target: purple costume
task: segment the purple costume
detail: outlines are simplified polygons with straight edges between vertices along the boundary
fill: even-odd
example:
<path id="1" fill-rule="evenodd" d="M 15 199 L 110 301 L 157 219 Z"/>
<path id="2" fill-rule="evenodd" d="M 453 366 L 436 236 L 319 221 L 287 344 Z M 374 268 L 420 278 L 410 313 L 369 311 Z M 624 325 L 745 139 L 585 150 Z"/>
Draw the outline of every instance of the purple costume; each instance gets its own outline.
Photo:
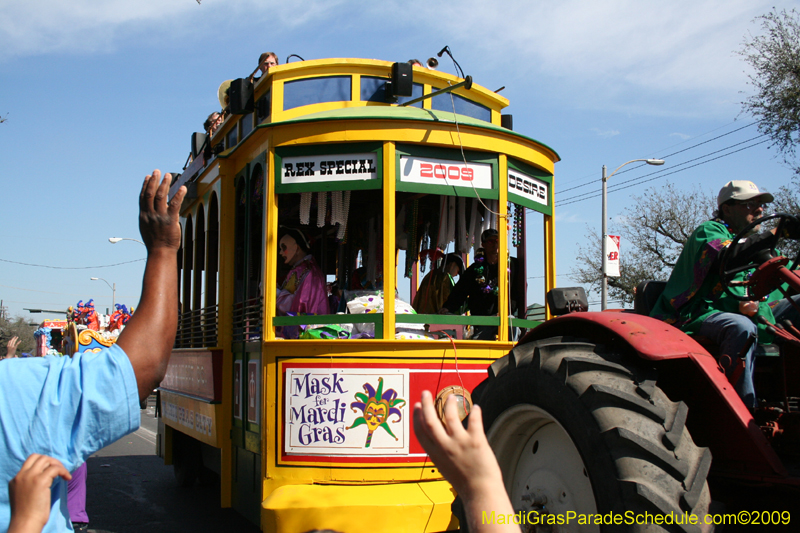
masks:
<path id="1" fill-rule="evenodd" d="M 277 296 L 277 310 L 279 315 L 295 315 L 308 314 L 319 315 L 330 314 L 325 277 L 316 263 L 313 256 L 308 254 L 292 268 L 281 287 Z M 299 337 L 299 326 L 284 326 L 281 332 L 283 337 L 289 339 L 295 339 Z"/>
<path id="2" fill-rule="evenodd" d="M 69 512 L 72 523 L 88 523 L 89 521 L 86 511 L 86 494 L 87 464 L 83 463 L 82 465 L 72 472 L 72 478 L 68 483 L 67 505 Z"/>

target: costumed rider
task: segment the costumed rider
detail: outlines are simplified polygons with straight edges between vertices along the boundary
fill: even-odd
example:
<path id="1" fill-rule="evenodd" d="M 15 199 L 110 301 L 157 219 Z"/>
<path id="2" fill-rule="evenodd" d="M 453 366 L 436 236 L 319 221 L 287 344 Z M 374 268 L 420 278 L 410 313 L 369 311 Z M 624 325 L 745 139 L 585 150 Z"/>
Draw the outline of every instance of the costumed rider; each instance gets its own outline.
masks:
<path id="1" fill-rule="evenodd" d="M 283 316 L 310 315 L 320 315 L 329 314 L 329 305 L 327 296 L 326 279 L 310 252 L 310 245 L 304 234 L 296 228 L 281 227 L 279 243 L 279 252 L 285 263 L 293 266 L 278 291 L 277 300 L 277 308 L 278 314 Z M 299 326 L 283 326 L 280 333 L 283 338 L 292 339 L 299 338 Z"/>
<path id="2" fill-rule="evenodd" d="M 89 330 L 100 331 L 99 317 L 96 311 L 92 298 L 87 303 L 85 307 L 85 322 Z"/>
<path id="3" fill-rule="evenodd" d="M 754 183 L 744 180 L 729 181 L 720 191 L 714 217 L 697 227 L 686 243 L 662 294 L 651 312 L 651 316 L 666 321 L 688 334 L 696 334 L 718 344 L 722 363 L 729 377 L 741 373 L 734 387 L 748 409 L 758 406 L 753 382 L 754 354 L 757 343 L 749 341 L 750 336 L 757 336 L 757 342 L 770 343 L 773 338 L 757 320 L 761 315 L 774 325 L 776 320 L 789 319 L 797 323 L 798 314 L 787 300 L 781 300 L 782 294 L 777 290 L 761 302 L 746 302 L 738 300 L 728 293 L 721 281 L 720 262 L 724 250 L 731 245 L 733 238 L 754 221 L 763 216 L 765 204 L 773 202 L 773 196 L 767 192 L 761 192 Z M 736 256 L 726 258 L 726 270 L 752 263 L 757 253 L 775 244 L 775 230 L 758 233 L 760 227 L 756 226 L 752 233 L 731 250 Z M 795 239 L 800 238 L 800 227 L 794 219 L 787 219 L 783 236 Z M 742 297 L 746 296 L 745 287 L 732 285 L 728 290 Z M 733 281 L 746 281 L 750 272 L 744 271 L 735 275 Z M 739 356 L 744 351 L 744 357 L 740 361 Z"/>
<path id="4" fill-rule="evenodd" d="M 485 254 L 478 258 L 463 272 L 438 314 L 452 314 L 458 312 L 466 302 L 471 314 L 477 316 L 498 316 L 498 280 L 499 236 L 496 229 L 486 229 L 481 235 L 481 244 Z M 472 336 L 472 340 L 495 340 L 499 329 L 495 326 L 475 326 Z M 512 300 L 511 305 L 513 310 L 515 305 Z M 514 280 L 513 272 L 509 279 Z M 513 285 L 510 294 L 514 294 Z"/>
<path id="5" fill-rule="evenodd" d="M 433 269 L 424 277 L 414 298 L 412 305 L 417 314 L 436 314 L 443 307 L 455 284 L 453 277 L 461 275 L 464 271 L 464 262 L 460 255 L 455 253 L 450 253 L 444 257 L 441 266 Z"/>

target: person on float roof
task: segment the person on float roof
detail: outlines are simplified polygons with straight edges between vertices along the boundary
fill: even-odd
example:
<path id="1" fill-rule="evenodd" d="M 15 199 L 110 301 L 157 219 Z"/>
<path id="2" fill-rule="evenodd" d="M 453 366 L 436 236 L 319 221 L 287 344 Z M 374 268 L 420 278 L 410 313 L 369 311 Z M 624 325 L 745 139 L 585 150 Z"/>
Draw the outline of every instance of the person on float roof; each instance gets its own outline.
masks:
<path id="1" fill-rule="evenodd" d="M 258 62 L 258 66 L 257 70 L 261 70 L 261 76 L 255 79 L 255 73 L 250 76 L 250 81 L 255 82 L 266 76 L 270 68 L 278 65 L 279 61 L 277 55 L 273 52 L 265 52 L 260 55 Z"/>

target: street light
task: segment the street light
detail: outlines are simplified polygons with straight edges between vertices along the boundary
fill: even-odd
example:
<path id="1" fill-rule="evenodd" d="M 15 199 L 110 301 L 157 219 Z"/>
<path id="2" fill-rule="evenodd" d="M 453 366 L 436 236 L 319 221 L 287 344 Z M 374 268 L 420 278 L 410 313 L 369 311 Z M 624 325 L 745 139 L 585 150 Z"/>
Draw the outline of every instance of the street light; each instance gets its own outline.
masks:
<path id="1" fill-rule="evenodd" d="M 112 290 L 112 308 L 116 307 L 115 306 L 115 295 L 116 287 L 114 282 L 113 286 L 106 280 L 102 278 L 95 277 L 91 277 L 90 280 L 100 280 L 105 282 Z"/>
<path id="2" fill-rule="evenodd" d="M 608 277 L 606 268 L 607 250 L 606 240 L 607 236 L 607 180 L 623 167 L 634 162 L 644 162 L 649 165 L 659 166 L 664 164 L 664 160 L 660 159 L 634 159 L 621 165 L 609 175 L 606 175 L 606 166 L 602 165 L 602 229 L 601 246 L 602 250 L 601 267 L 602 271 L 601 294 L 601 310 L 606 310 L 607 306 Z"/>
<path id="3" fill-rule="evenodd" d="M 115 244 L 123 240 L 127 240 L 136 242 L 143 245 L 143 246 L 147 246 L 141 241 L 136 239 L 130 238 L 126 238 L 112 237 L 108 239 L 110 243 Z"/>

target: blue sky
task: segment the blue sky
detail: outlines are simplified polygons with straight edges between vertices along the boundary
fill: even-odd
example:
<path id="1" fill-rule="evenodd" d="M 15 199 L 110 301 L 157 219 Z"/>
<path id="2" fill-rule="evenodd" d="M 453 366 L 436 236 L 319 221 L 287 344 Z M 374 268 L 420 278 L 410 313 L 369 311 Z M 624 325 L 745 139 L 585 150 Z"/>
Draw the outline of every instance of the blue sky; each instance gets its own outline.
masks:
<path id="1" fill-rule="evenodd" d="M 748 0 L 651 2 L 626 0 L 541 2 L 529 1 L 394 1 L 374 2 L 298 0 L 291 2 L 240 0 L 93 0 L 0 0 L 0 118 L 0 177 L 5 188 L 0 209 L 0 296 L 11 315 L 29 316 L 22 308 L 61 309 L 92 297 L 100 309 L 111 307 L 111 290 L 93 275 L 117 285 L 117 301 L 136 306 L 143 269 L 144 247 L 134 242 L 108 243 L 109 236 L 138 238 L 136 200 L 143 176 L 155 168 L 179 172 L 189 152 L 189 137 L 217 105 L 216 91 L 220 81 L 250 74 L 261 51 L 276 51 L 282 63 L 292 52 L 306 58 L 359 57 L 398 61 L 429 58 L 447 44 L 466 73 L 488 89 L 505 88 L 516 130 L 555 148 L 563 159 L 556 166 L 556 191 L 589 182 L 588 186 L 556 196 L 558 285 L 573 285 L 568 275 L 587 225 L 600 226 L 600 199 L 595 197 L 567 204 L 575 193 L 599 191 L 602 164 L 612 170 L 629 159 L 663 156 L 723 134 L 728 135 L 667 159 L 664 173 L 690 159 L 723 149 L 718 155 L 757 143 L 759 139 L 723 150 L 759 135 L 751 123 L 753 118 L 740 114 L 740 102 L 748 95 L 747 68 L 736 53 L 747 33 L 759 31 L 752 19 L 774 7 L 793 7 L 790 2 Z M 670 180 L 683 189 L 698 185 L 714 194 L 729 179 L 750 179 L 771 192 L 790 181 L 792 173 L 765 143 L 666 177 L 609 194 L 609 214 L 612 218 L 649 186 L 661 187 Z M 610 186 L 652 171 L 646 167 L 613 177 Z M 540 223 L 531 222 L 532 246 L 541 254 Z M 537 280 L 533 279 L 528 302 L 544 300 Z M 535 260 L 528 276 L 541 275 L 540 261 Z M 55 269 L 19 265 L 8 261 L 70 268 Z M 439 69 L 454 73 L 453 64 L 444 58 Z M 34 321 L 52 315 L 30 315 Z"/>

